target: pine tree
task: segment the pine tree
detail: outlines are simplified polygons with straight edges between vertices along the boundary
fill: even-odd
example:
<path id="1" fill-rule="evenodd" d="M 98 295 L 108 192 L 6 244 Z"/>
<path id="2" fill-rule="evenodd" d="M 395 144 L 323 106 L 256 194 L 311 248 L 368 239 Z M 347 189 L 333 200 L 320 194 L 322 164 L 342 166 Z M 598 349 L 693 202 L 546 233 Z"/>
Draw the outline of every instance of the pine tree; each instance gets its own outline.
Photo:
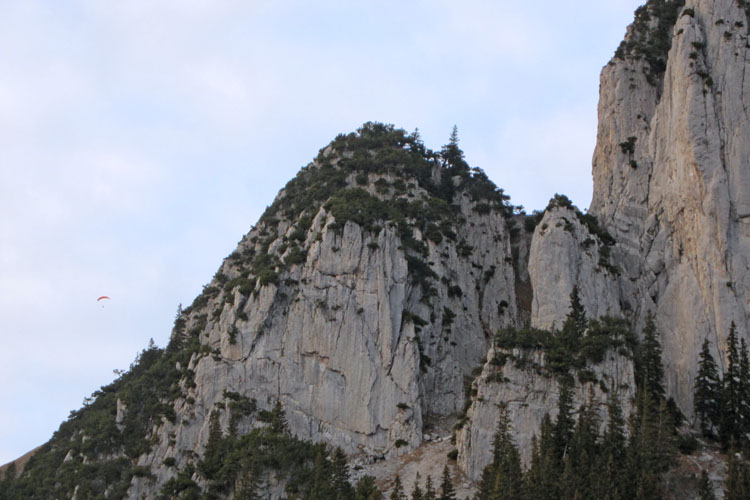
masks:
<path id="1" fill-rule="evenodd" d="M 572 415 L 572 384 L 566 380 L 559 383 L 560 389 L 560 393 L 558 403 L 558 413 L 554 427 L 554 436 L 555 448 L 558 458 L 562 459 L 567 451 L 568 445 L 572 436 L 574 427 L 574 421 Z"/>
<path id="2" fill-rule="evenodd" d="M 575 468 L 575 463 L 573 457 L 567 453 L 563 460 L 563 471 L 561 477 L 561 483 L 562 499 L 576 499 L 580 497 L 580 494 L 577 490 L 577 480 Z"/>
<path id="3" fill-rule="evenodd" d="M 540 474 L 540 491 L 539 498 L 548 499 L 555 499 L 559 497 L 560 493 L 560 480 L 563 470 L 562 465 L 561 456 L 558 452 L 558 448 L 556 436 L 556 428 L 548 414 L 544 415 L 540 428 L 540 437 L 539 448 L 541 469 Z"/>
<path id="4" fill-rule="evenodd" d="M 643 473 L 649 471 L 643 466 L 644 443 L 646 440 L 645 434 L 646 424 L 649 418 L 648 414 L 653 405 L 642 400 L 651 397 L 646 390 L 640 390 L 637 398 L 636 411 L 630 414 L 629 423 L 630 434 L 626 451 L 626 467 L 624 473 L 625 479 L 623 482 L 624 489 L 623 494 L 625 498 L 636 498 L 638 485 L 642 480 Z"/>
<path id="5" fill-rule="evenodd" d="M 652 401 L 658 406 L 659 401 L 664 398 L 665 392 L 663 383 L 664 375 L 663 365 L 661 359 L 662 351 L 658 332 L 654 320 L 653 315 L 649 312 L 646 319 L 646 324 L 643 331 L 643 338 L 639 349 L 638 370 L 639 378 L 638 382 L 652 395 Z"/>
<path id="6" fill-rule="evenodd" d="M 315 457 L 313 468 L 313 483 L 304 500 L 330 500 L 336 498 L 335 491 L 333 485 L 332 471 L 325 448 L 320 444 Z"/>
<path id="7" fill-rule="evenodd" d="M 426 153 L 426 149 L 423 142 L 419 129 L 415 127 L 415 130 L 409 136 L 409 138 L 412 142 L 412 150 L 422 154 L 424 156 Z"/>
<path id="8" fill-rule="evenodd" d="M 612 383 L 607 404 L 608 416 L 608 422 L 606 431 L 603 437 L 603 446 L 605 451 L 614 456 L 618 462 L 624 456 L 626 441 L 624 428 L 625 424 L 620 401 L 617 393 L 614 388 L 614 383 Z"/>
<path id="9" fill-rule="evenodd" d="M 720 437 L 724 448 L 728 447 L 732 441 L 741 443 L 741 418 L 740 413 L 743 389 L 741 378 L 740 356 L 735 325 L 732 321 L 727 342 L 727 369 L 724 377 L 721 398 Z"/>
<path id="10" fill-rule="evenodd" d="M 183 315 L 182 303 L 181 302 L 178 306 L 174 322 L 174 326 L 171 335 L 170 340 L 167 346 L 167 352 L 176 352 L 183 348 L 186 340 L 186 336 L 185 331 L 186 321 Z"/>
<path id="11" fill-rule="evenodd" d="M 376 486 L 374 477 L 367 475 L 361 478 L 357 483 L 355 489 L 354 500 L 382 500 L 383 496 Z"/>
<path id="12" fill-rule="evenodd" d="M 711 354 L 709 340 L 705 339 L 699 356 L 698 371 L 695 381 L 694 394 L 694 410 L 699 422 L 701 430 L 704 436 L 711 436 L 713 433 L 713 429 L 718 427 L 720 413 L 721 381 L 718 374 L 718 368 Z"/>
<path id="13" fill-rule="evenodd" d="M 209 432 L 208 439 L 206 447 L 207 451 L 217 445 L 220 440 L 222 439 L 223 435 L 220 422 L 220 413 L 216 410 L 212 410 L 209 417 Z"/>
<path id="14" fill-rule="evenodd" d="M 333 486 L 336 495 L 336 499 L 342 500 L 351 498 L 353 493 L 353 489 L 349 481 L 349 474 L 346 455 L 339 446 L 335 450 L 331 459 L 331 474 Z"/>
<path id="15" fill-rule="evenodd" d="M 415 477 L 414 484 L 411 496 L 411 500 L 424 500 L 424 494 L 420 486 L 420 476 L 418 471 Z"/>
<path id="16" fill-rule="evenodd" d="M 405 496 L 402 483 L 399 475 L 396 476 L 392 490 L 390 497 L 389 495 L 389 500 L 406 500 L 406 496 Z"/>
<path id="17" fill-rule="evenodd" d="M 740 342 L 740 382 L 739 387 L 740 395 L 738 412 L 739 416 L 739 442 L 742 447 L 746 447 L 748 443 L 747 437 L 750 432 L 750 361 L 748 358 L 748 349 L 744 337 Z"/>
<path id="18" fill-rule="evenodd" d="M 438 500 L 456 500 L 455 492 L 450 473 L 447 463 L 444 467 L 441 485 L 441 494 Z"/>
<path id="19" fill-rule="evenodd" d="M 661 360 L 661 347 L 653 318 L 650 311 L 647 316 L 641 344 L 638 353 L 636 370 L 638 374 L 636 409 L 630 418 L 630 432 L 620 490 L 621 498 L 634 498 L 638 500 L 662 499 L 661 474 L 672 465 L 676 451 L 675 440 L 676 430 L 675 417 L 676 411 L 670 411 L 668 404 L 664 397 L 665 392 L 663 382 L 664 372 Z"/>
<path id="20" fill-rule="evenodd" d="M 638 395 L 637 411 L 631 416 L 631 434 L 626 456 L 626 478 L 624 482 L 624 498 L 635 498 L 640 500 L 661 499 L 663 494 L 660 477 L 673 463 L 676 452 L 674 441 L 675 430 L 672 415 L 668 410 L 666 402 L 663 398 L 657 407 L 653 401 L 653 395 L 647 390 L 641 390 Z"/>
<path id="21" fill-rule="evenodd" d="M 668 402 L 662 399 L 657 412 L 657 420 L 653 428 L 653 435 L 650 441 L 650 445 L 654 450 L 654 460 L 652 467 L 659 473 L 665 472 L 674 465 L 678 452 L 676 444 L 676 425 L 674 419 L 674 413 L 668 406 Z"/>
<path id="22" fill-rule="evenodd" d="M 426 481 L 425 487 L 424 500 L 437 500 L 437 496 L 434 488 L 432 479 L 430 475 L 428 475 Z"/>
<path id="23" fill-rule="evenodd" d="M 506 499 L 511 500 L 521 498 L 523 487 L 523 476 L 519 452 L 513 441 L 511 424 L 506 405 L 501 404 L 497 427 L 493 442 L 493 461 L 487 468 L 487 474 L 483 476 L 483 483 L 480 487 L 481 494 L 490 494 L 486 498 L 497 499 Z"/>
<path id="24" fill-rule="evenodd" d="M 289 434 L 288 426 L 284 410 L 280 399 L 278 399 L 275 404 L 271 412 L 270 419 L 270 423 L 271 431 L 276 434 Z"/>
<path id="25" fill-rule="evenodd" d="M 587 321 L 584 308 L 580 296 L 577 285 L 573 287 L 570 296 L 570 311 L 567 317 L 567 320 L 571 321 L 577 333 L 582 336 L 585 331 L 587 323 Z"/>
<path id="26" fill-rule="evenodd" d="M 457 147 L 458 145 L 458 130 L 456 125 L 454 124 L 449 140 L 449 144 L 453 147 Z"/>
<path id="27" fill-rule="evenodd" d="M 237 490 L 233 498 L 237 500 L 260 500 L 261 497 L 258 491 L 260 485 L 258 468 L 253 461 L 244 470 L 238 482 Z"/>
<path id="28" fill-rule="evenodd" d="M 580 408 L 578 420 L 570 442 L 570 451 L 566 459 L 566 471 L 569 475 L 564 481 L 570 498 L 590 499 L 601 498 L 598 494 L 601 472 L 598 468 L 599 464 L 599 437 L 598 432 L 599 420 L 592 388 L 585 404 Z"/>
<path id="29" fill-rule="evenodd" d="M 608 410 L 608 424 L 602 440 L 602 451 L 601 456 L 604 463 L 604 471 L 602 475 L 602 481 L 606 487 L 603 497 L 608 500 L 617 500 L 625 498 L 623 494 L 623 473 L 626 451 L 625 423 L 618 395 L 612 382 L 607 406 Z"/>
<path id="30" fill-rule="evenodd" d="M 501 404 L 496 431 L 493 440 L 492 462 L 483 470 L 478 492 L 475 498 L 479 500 L 486 500 L 498 498 L 515 498 L 520 495 L 523 485 L 523 480 L 520 462 L 520 456 L 512 438 L 512 431 L 506 405 Z"/>
<path id="31" fill-rule="evenodd" d="M 580 342 L 584 335 L 586 329 L 587 321 L 584 308 L 581 302 L 578 287 L 574 286 L 570 295 L 570 310 L 566 318 L 559 335 L 565 351 L 559 354 L 567 361 L 579 351 Z"/>
<path id="32" fill-rule="evenodd" d="M 699 500 L 716 500 L 711 481 L 706 470 L 702 470 L 701 475 L 699 486 Z"/>
<path id="33" fill-rule="evenodd" d="M 220 469 L 224 457 L 225 447 L 220 421 L 220 413 L 216 410 L 212 410 L 209 419 L 209 433 L 203 459 L 199 464 L 199 468 L 203 474 L 208 479 L 212 479 L 215 473 Z"/>
<path id="34" fill-rule="evenodd" d="M 490 463 L 484 468 L 479 484 L 478 491 L 475 495 L 474 500 L 490 500 L 491 498 L 494 486 L 496 471 L 494 463 Z"/>
<path id="35" fill-rule="evenodd" d="M 553 432 L 553 425 L 548 414 L 546 414 L 540 427 L 540 438 L 532 437 L 532 449 L 531 466 L 524 476 L 525 488 L 525 495 L 526 499 L 543 500 L 555 500 L 560 498 L 560 464 L 555 450 Z"/>
<path id="36" fill-rule="evenodd" d="M 539 441 L 535 433 L 531 441 L 531 461 L 530 466 L 524 477 L 524 496 L 527 498 L 546 498 L 541 487 L 541 479 L 544 473 L 542 469 L 542 460 L 539 449 Z M 478 500 L 476 496 L 474 500 Z"/>
<path id="37" fill-rule="evenodd" d="M 747 500 L 750 496 L 750 469 L 739 454 L 730 448 L 727 476 L 725 490 L 725 500 Z"/>
<path id="38" fill-rule="evenodd" d="M 441 155 L 448 167 L 451 175 L 468 173 L 469 167 L 464 158 L 464 154 L 458 144 L 459 144 L 457 127 L 454 125 L 450 136 L 449 143 L 442 148 Z"/>

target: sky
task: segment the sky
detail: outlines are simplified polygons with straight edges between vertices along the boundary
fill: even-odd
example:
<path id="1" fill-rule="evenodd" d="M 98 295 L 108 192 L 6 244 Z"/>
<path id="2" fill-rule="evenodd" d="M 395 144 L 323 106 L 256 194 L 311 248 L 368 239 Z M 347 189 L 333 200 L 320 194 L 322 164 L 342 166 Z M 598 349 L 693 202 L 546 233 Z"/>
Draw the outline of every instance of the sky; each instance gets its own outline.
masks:
<path id="1" fill-rule="evenodd" d="M 455 124 L 469 165 L 480 167 L 519 204 L 530 210 L 543 208 L 555 193 L 566 193 L 581 209 L 589 206 L 592 188 L 591 159 L 595 143 L 599 73 L 621 40 L 639 0 L 473 0 L 453 1 L 129 0 L 125 2 L 93 0 L 0 0 L 0 345 L 0 465 L 44 443 L 85 397 L 115 378 L 114 369 L 126 369 L 152 337 L 159 346 L 166 345 L 178 304 L 188 305 L 286 182 L 339 133 L 351 132 L 367 121 L 389 122 L 410 132 L 418 127 L 426 146 L 436 150 L 446 143 Z M 96 302 L 101 294 L 112 300 Z"/>

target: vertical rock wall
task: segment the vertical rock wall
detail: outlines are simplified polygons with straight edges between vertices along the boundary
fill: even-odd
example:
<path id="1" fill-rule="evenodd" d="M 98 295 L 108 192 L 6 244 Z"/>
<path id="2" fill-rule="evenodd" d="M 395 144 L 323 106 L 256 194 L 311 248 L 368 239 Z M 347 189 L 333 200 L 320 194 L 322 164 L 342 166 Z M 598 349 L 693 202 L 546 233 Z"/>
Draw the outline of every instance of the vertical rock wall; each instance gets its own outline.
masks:
<path id="1" fill-rule="evenodd" d="M 748 16 L 736 0 L 688 1 L 671 32 L 672 43 L 664 75 L 652 85 L 643 73 L 646 62 L 615 58 L 602 70 L 599 110 L 599 128 L 593 164 L 594 194 L 590 210 L 616 238 L 626 301 L 634 303 L 637 317 L 642 320 L 648 310 L 654 311 L 662 337 L 668 389 L 686 413 L 692 413 L 692 387 L 700 345 L 705 337 L 711 341 L 717 358 L 724 358 L 715 348 L 724 349 L 730 322 L 735 321 L 741 336 L 747 338 L 750 274 L 749 217 L 750 193 L 750 133 L 747 110 L 750 99 L 745 74 L 748 67 Z"/>

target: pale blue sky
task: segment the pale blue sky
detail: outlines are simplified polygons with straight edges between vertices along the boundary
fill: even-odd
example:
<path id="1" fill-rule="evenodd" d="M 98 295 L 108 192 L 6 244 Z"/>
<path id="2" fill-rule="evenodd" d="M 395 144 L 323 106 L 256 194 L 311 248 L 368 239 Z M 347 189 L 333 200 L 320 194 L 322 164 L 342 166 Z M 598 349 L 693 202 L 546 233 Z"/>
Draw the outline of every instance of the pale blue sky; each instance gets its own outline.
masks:
<path id="1" fill-rule="evenodd" d="M 352 131 L 367 120 L 384 121 L 411 130 L 418 126 L 428 147 L 440 148 L 455 123 L 469 163 L 481 168 L 519 204 L 541 209 L 555 192 L 567 193 L 580 207 L 587 207 L 591 196 L 590 164 L 595 140 L 598 75 L 615 50 L 639 0 L 523 1 L 231 1 L 227 0 L 29 1 L 0 0 L 0 269 L 0 381 L 0 464 L 44 442 L 83 398 L 113 379 L 112 369 L 125 369 L 152 336 L 160 346 L 166 344 L 178 302 L 188 305 L 288 179 L 338 133 Z M 95 300 L 102 293 L 113 298 L 103 308 Z"/>

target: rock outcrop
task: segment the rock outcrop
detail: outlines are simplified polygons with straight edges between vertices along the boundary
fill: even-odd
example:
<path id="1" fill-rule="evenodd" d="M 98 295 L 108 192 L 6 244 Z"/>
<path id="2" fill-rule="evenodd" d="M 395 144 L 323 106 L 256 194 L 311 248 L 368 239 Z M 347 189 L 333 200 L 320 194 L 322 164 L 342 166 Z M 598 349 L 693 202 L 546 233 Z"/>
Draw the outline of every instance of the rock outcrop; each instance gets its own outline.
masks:
<path id="1" fill-rule="evenodd" d="M 613 240 L 597 228 L 590 229 L 583 221 L 588 219 L 571 206 L 559 206 L 553 203 L 535 229 L 529 256 L 528 270 L 534 295 L 532 306 L 531 323 L 534 327 L 546 329 L 560 328 L 570 307 L 570 294 L 574 286 L 578 287 L 588 317 L 614 316 L 622 317 L 627 308 L 621 304 L 618 277 L 621 271 L 610 255 Z M 603 239 L 596 232 L 603 234 Z"/>
<path id="2" fill-rule="evenodd" d="M 576 286 L 588 318 L 621 317 L 629 310 L 620 303 L 619 270 L 612 262 L 610 252 L 615 241 L 596 224 L 596 220 L 583 214 L 564 197 L 558 196 L 550 204 L 534 231 L 529 254 L 528 271 L 534 293 L 531 314 L 531 323 L 534 327 L 554 331 L 560 329 L 570 311 L 572 290 Z M 467 410 L 465 422 L 457 434 L 458 463 L 469 477 L 478 481 L 484 469 L 492 460 L 493 441 L 501 405 L 505 405 L 523 462 L 529 465 L 532 437 L 539 432 L 540 425 L 546 414 L 555 419 L 560 393 L 560 373 L 551 373 L 544 350 L 523 348 L 503 349 L 492 345 L 480 376 L 474 382 L 471 403 Z M 606 352 L 600 362 L 587 364 L 587 378 L 574 378 L 572 406 L 577 409 L 589 399 L 599 408 L 602 426 L 608 421 L 606 407 L 612 392 L 616 391 L 624 412 L 629 415 L 635 395 L 634 366 L 632 351 L 612 349 Z"/>

